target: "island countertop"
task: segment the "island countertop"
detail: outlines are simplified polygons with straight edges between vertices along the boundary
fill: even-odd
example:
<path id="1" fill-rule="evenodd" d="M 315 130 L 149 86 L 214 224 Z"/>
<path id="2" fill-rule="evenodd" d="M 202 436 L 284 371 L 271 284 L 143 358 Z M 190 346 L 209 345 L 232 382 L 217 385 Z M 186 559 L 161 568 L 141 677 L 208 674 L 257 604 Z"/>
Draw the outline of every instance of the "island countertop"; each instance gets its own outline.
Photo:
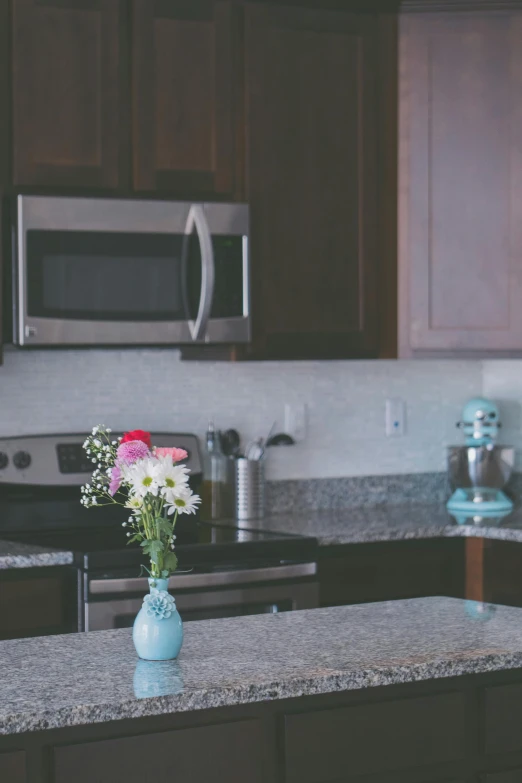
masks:
<path id="1" fill-rule="evenodd" d="M 152 662 L 137 660 L 129 629 L 16 640 L 0 642 L 0 731 L 3 735 L 212 708 L 458 676 L 522 668 L 522 609 L 482 605 L 451 598 L 427 598 L 190 623 L 185 626 L 185 641 L 178 661 Z"/>

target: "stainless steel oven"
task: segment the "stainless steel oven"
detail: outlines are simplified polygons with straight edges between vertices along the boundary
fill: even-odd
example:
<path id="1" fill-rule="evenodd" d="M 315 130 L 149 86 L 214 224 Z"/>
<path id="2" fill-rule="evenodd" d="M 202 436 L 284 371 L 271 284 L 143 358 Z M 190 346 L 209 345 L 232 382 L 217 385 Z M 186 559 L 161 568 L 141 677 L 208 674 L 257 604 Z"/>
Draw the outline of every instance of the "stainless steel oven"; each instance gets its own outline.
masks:
<path id="1" fill-rule="evenodd" d="M 174 596 L 184 622 L 196 620 L 228 617 L 251 614 L 270 613 L 318 607 L 319 603 L 319 593 L 316 563 L 296 563 L 262 568 L 240 569 L 196 574 L 176 574 L 169 579 L 169 590 Z M 84 574 L 84 631 L 103 630 L 131 626 L 143 602 L 143 595 L 148 589 L 148 582 L 145 578 L 90 579 Z"/>
<path id="2" fill-rule="evenodd" d="M 249 209 L 245 204 L 206 203 L 30 196 L 17 196 L 13 230 L 13 310 L 14 342 L 20 346 L 67 345 L 119 345 L 218 343 L 243 343 L 250 341 L 248 236 L 249 232 Z"/>

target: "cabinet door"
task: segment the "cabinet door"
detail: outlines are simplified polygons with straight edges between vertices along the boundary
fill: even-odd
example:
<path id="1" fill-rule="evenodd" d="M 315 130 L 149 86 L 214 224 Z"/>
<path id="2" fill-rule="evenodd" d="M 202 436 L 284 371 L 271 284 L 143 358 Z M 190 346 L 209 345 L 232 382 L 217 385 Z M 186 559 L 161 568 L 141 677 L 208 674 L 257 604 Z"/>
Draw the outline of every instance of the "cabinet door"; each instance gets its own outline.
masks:
<path id="1" fill-rule="evenodd" d="M 120 23 L 122 14 L 119 0 L 13 0 L 12 26 L 13 106 L 13 176 L 15 185 L 30 186 L 59 186 L 115 188 L 119 185 L 120 78 L 121 72 Z"/>
<path id="2" fill-rule="evenodd" d="M 8 639 L 71 632 L 77 630 L 76 585 L 77 576 L 75 570 L 65 567 L 34 569 L 14 569 L 0 572 L 0 639 Z"/>
<path id="3" fill-rule="evenodd" d="M 25 752 L 21 751 L 8 752 L 0 753 L 0 780 L 4 783 L 25 783 L 26 777 Z"/>
<path id="4" fill-rule="evenodd" d="M 231 3 L 205 0 L 134 0 L 133 85 L 133 103 L 134 185 L 137 190 L 172 192 L 183 196 L 232 195 L 235 187 L 235 119 L 234 16 Z"/>
<path id="5" fill-rule="evenodd" d="M 376 129 L 375 30 L 373 17 L 295 8 L 257 7 L 246 6 L 246 63 L 248 151 L 247 188 L 251 211 L 251 247 L 254 338 L 261 358 L 323 358 L 373 356 L 377 353 L 376 282 L 375 269 L 376 202 Z"/>
<path id="6" fill-rule="evenodd" d="M 503 13 L 419 14 L 403 17 L 401 35 L 401 129 L 400 202 L 401 354 L 479 352 L 522 351 L 522 153 L 522 12 Z"/>
<path id="7" fill-rule="evenodd" d="M 54 751 L 54 770 L 53 783 L 113 783 L 118 780 L 127 783 L 142 783 L 146 781 L 186 781 L 192 783 L 260 783 L 265 778 L 263 770 L 263 735 L 258 721 L 251 720 L 130 737 L 56 747 Z"/>

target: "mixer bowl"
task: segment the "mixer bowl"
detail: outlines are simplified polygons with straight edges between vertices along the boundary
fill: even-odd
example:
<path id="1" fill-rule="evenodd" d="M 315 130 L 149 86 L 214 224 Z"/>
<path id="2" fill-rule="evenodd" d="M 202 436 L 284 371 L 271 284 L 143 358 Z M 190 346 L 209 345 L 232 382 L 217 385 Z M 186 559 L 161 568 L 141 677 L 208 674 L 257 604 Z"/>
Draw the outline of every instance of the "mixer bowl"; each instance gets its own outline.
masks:
<path id="1" fill-rule="evenodd" d="M 510 478 L 514 467 L 515 451 L 512 446 L 453 446 L 448 448 L 448 466 L 449 478 L 453 489 L 479 487 L 483 488 L 502 489 Z"/>

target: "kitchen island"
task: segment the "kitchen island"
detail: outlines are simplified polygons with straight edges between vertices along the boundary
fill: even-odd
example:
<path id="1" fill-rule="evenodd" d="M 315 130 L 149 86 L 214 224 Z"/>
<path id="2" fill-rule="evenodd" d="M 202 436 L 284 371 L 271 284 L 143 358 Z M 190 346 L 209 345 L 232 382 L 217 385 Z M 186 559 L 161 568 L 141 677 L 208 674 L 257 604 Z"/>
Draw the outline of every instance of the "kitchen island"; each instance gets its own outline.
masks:
<path id="1" fill-rule="evenodd" d="M 445 598 L 429 598 L 186 624 L 185 644 L 177 661 L 157 663 L 137 660 L 129 629 L 0 642 L 0 780 L 11 783 L 136 782 L 159 780 L 175 769 L 181 780 L 199 781 L 256 782 L 287 780 L 291 782 L 354 781 L 368 774 L 371 781 L 477 780 L 470 775 L 485 771 L 487 783 L 510 783 L 522 779 L 522 610 Z M 502 777 L 507 770 L 519 769 L 517 777 Z"/>

